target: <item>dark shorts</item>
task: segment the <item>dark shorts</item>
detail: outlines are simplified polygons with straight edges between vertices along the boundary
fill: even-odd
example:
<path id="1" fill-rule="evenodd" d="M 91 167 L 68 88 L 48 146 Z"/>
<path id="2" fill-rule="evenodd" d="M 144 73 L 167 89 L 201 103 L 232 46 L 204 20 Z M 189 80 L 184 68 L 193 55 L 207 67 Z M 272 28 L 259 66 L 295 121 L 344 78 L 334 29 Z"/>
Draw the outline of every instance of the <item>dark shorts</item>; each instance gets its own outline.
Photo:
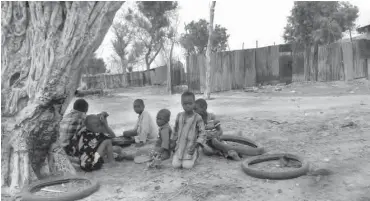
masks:
<path id="1" fill-rule="evenodd" d="M 90 172 L 101 169 L 104 163 L 104 161 L 102 157 L 101 156 L 98 158 L 96 163 L 93 163 L 94 159 L 95 160 L 94 156 L 89 157 L 87 160 L 83 161 L 85 162 L 84 166 L 82 166 L 82 162 L 80 165 L 81 169 L 86 172 Z"/>
<path id="2" fill-rule="evenodd" d="M 78 151 L 77 146 L 74 146 L 68 145 L 64 147 L 64 150 L 68 156 L 77 157 L 79 156 Z"/>

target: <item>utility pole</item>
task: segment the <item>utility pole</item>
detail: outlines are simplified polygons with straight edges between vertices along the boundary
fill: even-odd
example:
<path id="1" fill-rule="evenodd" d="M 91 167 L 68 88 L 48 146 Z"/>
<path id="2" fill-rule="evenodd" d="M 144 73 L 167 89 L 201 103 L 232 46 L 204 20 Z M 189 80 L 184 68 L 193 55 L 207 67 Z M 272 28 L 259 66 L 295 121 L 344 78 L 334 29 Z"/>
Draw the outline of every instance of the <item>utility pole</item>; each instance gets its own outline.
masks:
<path id="1" fill-rule="evenodd" d="M 258 48 L 258 40 L 256 40 L 256 48 Z"/>

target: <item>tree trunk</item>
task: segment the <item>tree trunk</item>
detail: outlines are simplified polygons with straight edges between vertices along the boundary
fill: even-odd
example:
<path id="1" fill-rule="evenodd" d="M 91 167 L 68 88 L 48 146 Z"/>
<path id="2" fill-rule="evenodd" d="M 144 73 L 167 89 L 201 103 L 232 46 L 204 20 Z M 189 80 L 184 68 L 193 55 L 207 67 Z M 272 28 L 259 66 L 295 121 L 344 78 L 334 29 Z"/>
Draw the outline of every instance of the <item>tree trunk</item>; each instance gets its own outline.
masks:
<path id="1" fill-rule="evenodd" d="M 149 49 L 145 55 L 146 69 L 146 70 L 150 70 L 151 63 L 153 62 L 159 53 L 162 47 L 161 45 L 158 50 L 155 53 L 151 59 L 150 56 L 152 49 Z"/>
<path id="2" fill-rule="evenodd" d="M 89 2 L 85 1 L 63 2 L 20 2 L 2 1 L 1 5 L 2 9 L 2 53 L 1 58 L 2 72 L 1 89 L 2 125 L 3 131 L 2 140 L 6 146 L 2 146 L 2 189 L 12 194 L 16 192 L 30 181 L 31 176 L 34 172 L 37 177 L 41 177 L 40 169 L 48 154 L 48 150 L 58 136 L 59 123 L 74 94 L 81 77 L 81 65 L 87 61 L 88 56 L 94 52 L 101 43 L 111 24 L 115 14 L 123 2 Z"/>
<path id="3" fill-rule="evenodd" d="M 213 29 L 214 13 L 215 9 L 216 1 L 212 1 L 212 4 L 210 10 L 210 21 L 208 29 L 209 33 L 209 35 L 206 53 L 206 87 L 204 93 L 205 100 L 206 99 L 210 99 L 211 89 L 211 54 L 212 44 L 213 36 L 212 38 L 213 33 Z"/>
<path id="4" fill-rule="evenodd" d="M 167 63 L 167 92 L 171 95 L 173 92 L 172 87 L 173 89 L 172 84 L 172 57 L 174 45 L 175 44 L 173 40 L 172 42 L 169 56 L 169 61 Z"/>
<path id="5" fill-rule="evenodd" d="M 127 65 L 125 61 L 126 61 L 124 56 L 120 56 L 120 59 L 122 71 L 122 72 L 125 76 L 127 72 Z"/>

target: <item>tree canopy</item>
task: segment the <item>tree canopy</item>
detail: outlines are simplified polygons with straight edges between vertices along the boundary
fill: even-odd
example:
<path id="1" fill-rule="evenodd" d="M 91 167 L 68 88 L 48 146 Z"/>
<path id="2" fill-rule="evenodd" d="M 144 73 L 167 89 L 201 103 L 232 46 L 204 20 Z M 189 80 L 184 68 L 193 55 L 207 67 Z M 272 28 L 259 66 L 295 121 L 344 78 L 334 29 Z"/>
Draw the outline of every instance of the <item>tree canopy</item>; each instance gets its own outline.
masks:
<path id="1" fill-rule="evenodd" d="M 94 75 L 104 73 L 106 72 L 106 65 L 103 59 L 101 58 L 97 58 L 95 54 L 93 54 L 89 59 L 87 62 L 86 68 L 82 69 L 83 70 L 83 74 L 87 74 Z"/>
<path id="2" fill-rule="evenodd" d="M 326 44 L 334 42 L 342 37 L 343 32 L 350 31 L 354 28 L 356 20 L 358 16 L 358 8 L 348 2 L 328 1 L 296 1 L 294 4 L 291 14 L 288 18 L 286 27 L 284 29 L 284 33 L 283 37 L 286 42 L 291 43 L 293 42 L 304 45 L 321 44 Z"/>
<path id="3" fill-rule="evenodd" d="M 185 33 L 181 35 L 180 42 L 182 46 L 186 51 L 188 55 L 191 54 L 203 54 L 206 52 L 208 39 L 209 35 L 208 27 L 209 23 L 204 19 L 200 19 L 199 21 L 193 21 L 185 25 Z M 214 52 L 227 50 L 229 34 L 227 34 L 227 29 L 220 25 L 216 24 L 213 31 L 212 38 L 213 38 L 212 43 L 212 47 L 211 51 Z"/>
<path id="4" fill-rule="evenodd" d="M 147 69 L 150 69 L 150 66 L 157 56 L 162 48 L 165 39 L 171 37 L 173 33 L 169 28 L 171 23 L 171 13 L 176 11 L 178 6 L 178 2 L 174 1 L 141 1 L 136 3 L 138 9 L 136 13 L 133 9 L 129 9 L 125 17 L 126 21 L 130 23 L 135 30 L 135 43 L 133 43 L 133 53 L 127 57 L 130 60 L 135 60 L 140 54 L 144 54 L 144 58 Z"/>
<path id="5" fill-rule="evenodd" d="M 111 41 L 112 43 L 113 48 L 114 52 L 118 55 L 121 65 L 123 74 L 124 73 L 126 73 L 127 69 L 126 69 L 128 61 L 129 49 L 130 44 L 133 42 L 133 32 L 125 22 L 120 21 L 113 24 L 112 27 L 113 33 L 115 38 Z"/>

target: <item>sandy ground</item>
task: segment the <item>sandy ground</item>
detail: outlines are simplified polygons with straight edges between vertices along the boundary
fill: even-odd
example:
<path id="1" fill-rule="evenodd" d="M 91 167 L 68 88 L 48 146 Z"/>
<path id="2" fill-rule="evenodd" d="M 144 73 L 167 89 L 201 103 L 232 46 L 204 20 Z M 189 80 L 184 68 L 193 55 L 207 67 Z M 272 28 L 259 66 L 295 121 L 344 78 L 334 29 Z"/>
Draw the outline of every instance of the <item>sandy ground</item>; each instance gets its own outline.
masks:
<path id="1" fill-rule="evenodd" d="M 289 152 L 304 157 L 313 167 L 330 169 L 334 174 L 317 182 L 310 176 L 303 176 L 295 179 L 275 181 L 258 179 L 246 175 L 241 168 L 241 163 L 218 157 L 207 157 L 202 155 L 194 170 L 175 170 L 170 165 L 170 161 L 166 162 L 162 169 L 146 170 L 146 166 L 127 161 L 121 162 L 119 167 L 86 174 L 90 177 L 99 180 L 101 184 L 100 190 L 84 200 L 94 200 L 98 201 L 107 200 L 127 200 L 134 201 L 138 200 L 159 201 L 176 200 L 180 201 L 205 200 L 222 201 L 242 200 L 309 201 L 370 201 L 370 86 L 367 80 L 358 80 L 350 83 L 337 82 L 329 83 L 302 83 L 283 86 L 281 91 L 274 91 L 274 87 L 267 87 L 256 93 L 240 91 L 234 91 L 218 93 L 211 95 L 215 99 L 209 101 L 209 111 L 217 114 L 226 133 L 234 133 L 240 130 L 244 136 L 251 138 L 266 148 L 269 153 Z M 158 109 L 167 108 L 172 112 L 171 121 L 172 125 L 177 113 L 181 111 L 180 95 L 165 96 L 165 89 L 157 87 L 119 89 L 104 97 L 87 97 L 91 113 L 97 113 L 103 110 L 110 114 L 108 120 L 111 126 L 120 135 L 124 129 L 130 129 L 134 124 L 137 117 L 132 108 L 133 99 L 140 98 L 145 100 L 146 108 L 154 117 Z M 352 127 L 341 127 L 351 121 L 356 124 Z M 268 120 L 281 122 L 281 124 L 271 124 Z"/>

